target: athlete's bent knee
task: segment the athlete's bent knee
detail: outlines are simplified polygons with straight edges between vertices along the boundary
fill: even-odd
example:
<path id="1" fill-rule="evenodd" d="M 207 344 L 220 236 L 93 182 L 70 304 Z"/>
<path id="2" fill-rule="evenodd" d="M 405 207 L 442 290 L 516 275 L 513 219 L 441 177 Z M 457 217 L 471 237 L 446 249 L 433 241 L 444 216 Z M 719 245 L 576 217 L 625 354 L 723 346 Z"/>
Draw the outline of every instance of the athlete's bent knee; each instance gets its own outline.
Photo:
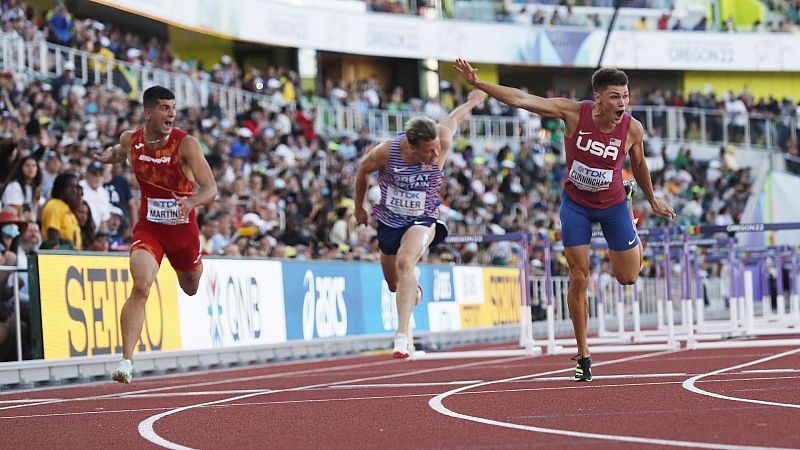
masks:
<path id="1" fill-rule="evenodd" d="M 395 293 L 396 293 L 397 289 L 397 283 L 396 281 L 392 282 L 387 281 L 387 285 L 390 292 Z"/>
<path id="2" fill-rule="evenodd" d="M 631 274 L 624 274 L 616 276 L 617 281 L 622 285 L 631 285 L 635 284 L 638 278 L 638 272 Z"/>

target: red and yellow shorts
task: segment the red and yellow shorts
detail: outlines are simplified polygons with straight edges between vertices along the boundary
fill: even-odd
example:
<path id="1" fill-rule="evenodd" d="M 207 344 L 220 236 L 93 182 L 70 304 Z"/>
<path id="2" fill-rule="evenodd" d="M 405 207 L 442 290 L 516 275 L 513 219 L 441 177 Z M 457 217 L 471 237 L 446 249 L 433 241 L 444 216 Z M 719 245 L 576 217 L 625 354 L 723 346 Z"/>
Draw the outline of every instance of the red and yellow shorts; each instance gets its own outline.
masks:
<path id="1" fill-rule="evenodd" d="M 202 263 L 199 236 L 199 229 L 195 220 L 187 224 L 175 225 L 165 225 L 151 223 L 141 219 L 134 227 L 132 242 L 130 249 L 131 253 L 139 249 L 145 250 L 152 254 L 160 266 L 162 258 L 165 254 L 175 270 L 181 272 L 191 272 L 197 269 Z"/>

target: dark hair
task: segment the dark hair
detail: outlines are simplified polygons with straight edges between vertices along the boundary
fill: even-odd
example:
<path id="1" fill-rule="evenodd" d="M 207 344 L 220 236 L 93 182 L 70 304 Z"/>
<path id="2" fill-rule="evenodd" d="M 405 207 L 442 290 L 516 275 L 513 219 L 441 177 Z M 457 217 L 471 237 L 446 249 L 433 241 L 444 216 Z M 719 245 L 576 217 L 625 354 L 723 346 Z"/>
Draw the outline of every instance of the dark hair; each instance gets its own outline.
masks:
<path id="1" fill-rule="evenodd" d="M 408 122 L 405 129 L 407 141 L 413 146 L 417 146 L 420 141 L 430 141 L 435 140 L 438 136 L 438 130 L 436 122 L 427 117 L 415 117 Z"/>
<path id="2" fill-rule="evenodd" d="M 82 200 L 78 208 L 85 206 L 87 210 L 87 218 L 86 222 L 82 226 L 80 223 L 78 224 L 81 231 L 82 240 L 84 244 L 84 248 L 86 248 L 94 241 L 96 236 L 95 229 L 95 221 L 93 217 L 91 208 L 86 200 Z M 77 218 L 77 209 L 73 211 L 73 213 Z"/>
<path id="3" fill-rule="evenodd" d="M 34 190 L 40 186 L 42 178 L 41 170 L 38 164 L 38 159 L 33 155 L 29 155 L 17 160 L 13 170 L 6 181 L 6 186 L 13 181 L 18 181 L 21 187 L 24 189 L 25 183 L 25 177 L 23 171 L 24 163 L 29 160 L 36 162 L 37 172 L 32 181 L 31 184 L 32 189 Z"/>
<path id="4" fill-rule="evenodd" d="M 610 86 L 628 86 L 628 78 L 625 72 L 618 69 L 610 68 L 601 68 L 594 72 L 591 80 L 593 92 L 599 92 L 604 90 Z"/>
<path id="5" fill-rule="evenodd" d="M 69 172 L 61 172 L 55 179 L 53 185 L 51 189 L 51 197 L 59 199 L 64 200 L 64 192 L 69 184 L 73 179 L 77 180 L 77 176 L 73 173 Z"/>
<path id="6" fill-rule="evenodd" d="M 174 100 L 175 96 L 172 91 L 164 87 L 160 86 L 153 86 L 144 91 L 143 97 L 143 104 L 144 108 L 153 108 L 157 106 L 159 100 Z"/>

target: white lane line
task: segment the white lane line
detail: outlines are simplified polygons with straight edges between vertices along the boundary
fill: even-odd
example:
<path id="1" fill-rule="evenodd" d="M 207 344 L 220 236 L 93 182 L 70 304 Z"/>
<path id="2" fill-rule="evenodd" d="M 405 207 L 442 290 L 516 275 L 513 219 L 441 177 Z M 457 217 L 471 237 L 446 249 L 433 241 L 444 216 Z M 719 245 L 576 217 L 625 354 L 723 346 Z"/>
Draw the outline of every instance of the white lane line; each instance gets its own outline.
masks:
<path id="1" fill-rule="evenodd" d="M 42 399 L 38 398 L 40 399 L 24 399 L 4 400 L 0 401 L 0 404 L 12 404 L 27 403 L 31 403 L 47 401 L 54 401 L 63 400 L 61 399 Z"/>
<path id="2" fill-rule="evenodd" d="M 800 348 L 795 349 L 773 355 L 746 363 L 720 369 L 710 372 L 692 377 L 683 382 L 682 386 L 691 392 L 698 394 L 726 400 L 759 404 L 766 405 L 800 409 L 800 404 L 773 402 L 761 400 L 742 398 L 729 396 L 704 390 L 694 385 L 697 381 L 709 376 L 717 375 L 722 373 L 747 367 L 794 354 L 800 352 Z"/>
<path id="3" fill-rule="evenodd" d="M 475 367 L 500 362 L 505 362 L 529 358 L 525 356 L 520 357 L 499 359 L 432 368 L 370 377 L 364 377 L 334 382 L 322 383 L 291 388 L 274 390 L 269 392 L 245 394 L 235 397 L 180 407 L 150 417 L 140 422 L 138 428 L 140 435 L 152 443 L 166 448 L 178 450 L 187 450 L 192 448 L 169 441 L 157 434 L 154 430 L 154 424 L 161 418 L 188 410 L 242 399 L 260 395 L 303 390 L 354 383 L 415 375 L 459 368 Z"/>
<path id="4" fill-rule="evenodd" d="M 296 370 L 285 372 L 280 372 L 254 376 L 224 379 L 218 380 L 177 385 L 161 386 L 161 387 L 93 396 L 48 400 L 37 403 L 0 407 L 0 410 L 14 409 L 31 406 L 36 406 L 57 403 L 115 398 L 124 395 L 166 391 L 176 389 L 188 388 L 254 381 L 290 376 L 314 374 L 341 370 L 345 370 L 391 364 L 404 364 L 395 360 L 383 360 L 366 363 L 354 364 L 349 365 L 345 364 L 320 368 Z M 224 375 L 225 371 L 212 372 L 216 374 Z M 194 377 L 194 374 L 186 374 L 182 376 Z M 108 381 L 103 383 L 105 387 L 112 382 Z"/>
<path id="5" fill-rule="evenodd" d="M 800 370 L 796 369 L 790 369 L 786 368 L 788 369 L 768 369 L 752 370 L 748 370 L 740 371 L 739 373 L 747 374 L 754 373 L 787 373 L 800 372 Z"/>
<path id="6" fill-rule="evenodd" d="M 234 390 L 212 391 L 198 391 L 176 392 L 145 393 L 139 394 L 130 394 L 122 395 L 116 398 L 164 398 L 186 396 L 198 396 L 221 395 L 226 395 L 248 393 L 260 393 L 267 392 L 270 390 L 264 389 L 251 389 L 247 390 Z"/>
<path id="7" fill-rule="evenodd" d="M 483 380 L 466 380 L 464 381 L 438 382 L 402 383 L 388 384 L 361 384 L 353 385 L 331 386 L 330 389 L 346 389 L 369 388 L 395 388 L 418 387 L 443 386 L 454 385 L 462 385 L 479 383 Z"/>
<path id="8" fill-rule="evenodd" d="M 549 428 L 531 426 L 501 421 L 459 413 L 445 407 L 442 402 L 445 398 L 463 391 L 483 386 L 534 377 L 570 371 L 574 369 L 563 369 L 493 381 L 489 381 L 473 385 L 457 388 L 438 395 L 429 401 L 429 406 L 436 411 L 447 416 L 489 425 L 535 432 L 575 437 L 646 444 L 685 447 L 731 450 L 750 450 L 757 447 L 674 440 L 607 434 L 591 433 Z M 634 356 L 595 364 L 595 366 L 618 363 L 672 353 L 668 351 Z"/>

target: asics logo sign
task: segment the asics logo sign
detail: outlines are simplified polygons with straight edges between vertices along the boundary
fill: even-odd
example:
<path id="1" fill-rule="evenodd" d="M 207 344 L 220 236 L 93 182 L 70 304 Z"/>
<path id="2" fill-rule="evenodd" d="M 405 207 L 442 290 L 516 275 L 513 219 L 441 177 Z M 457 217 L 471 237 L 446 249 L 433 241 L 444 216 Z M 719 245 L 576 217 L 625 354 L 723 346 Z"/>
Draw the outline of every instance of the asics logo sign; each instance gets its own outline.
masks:
<path id="1" fill-rule="evenodd" d="M 619 147 L 610 145 L 606 146 L 603 142 L 593 140 L 579 135 L 575 146 L 582 151 L 587 151 L 593 155 L 602 157 L 603 158 L 611 158 L 612 160 L 616 160 L 619 154 Z"/>
<path id="2" fill-rule="evenodd" d="M 323 338 L 346 335 L 348 326 L 346 302 L 345 301 L 346 281 L 345 277 L 327 276 L 315 276 L 313 271 L 307 270 L 304 275 L 303 283 L 305 290 L 303 302 L 303 336 L 306 341 L 318 337 Z"/>

